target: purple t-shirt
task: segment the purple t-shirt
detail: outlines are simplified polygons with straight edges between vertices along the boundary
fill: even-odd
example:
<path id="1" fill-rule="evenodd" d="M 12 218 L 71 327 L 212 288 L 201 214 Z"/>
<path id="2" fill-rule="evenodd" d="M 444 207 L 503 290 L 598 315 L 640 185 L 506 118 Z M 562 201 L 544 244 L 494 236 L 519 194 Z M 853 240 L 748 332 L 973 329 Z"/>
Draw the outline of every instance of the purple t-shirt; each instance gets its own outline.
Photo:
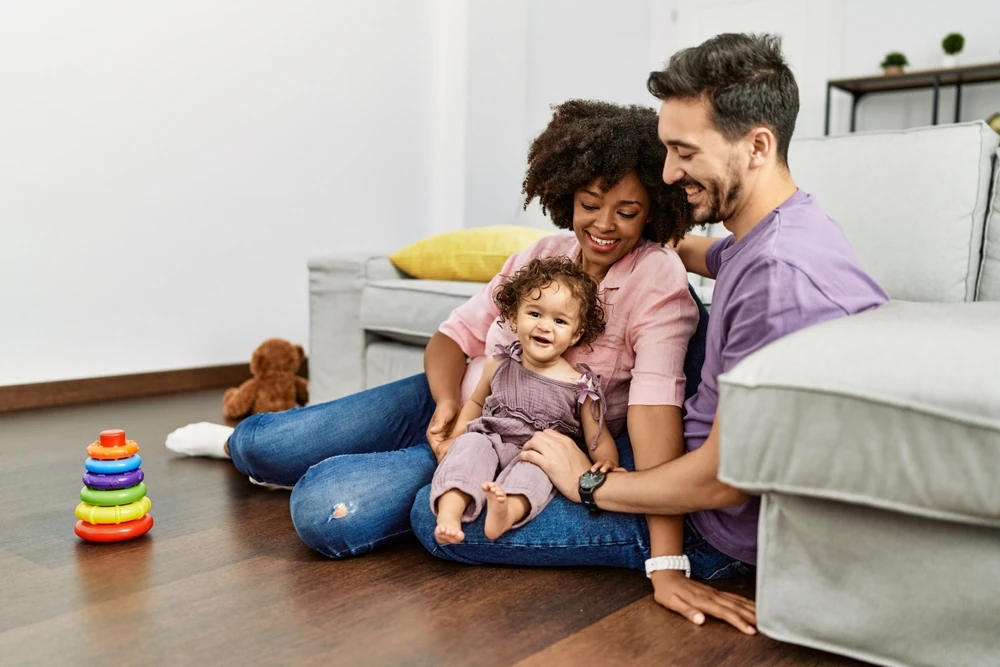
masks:
<path id="1" fill-rule="evenodd" d="M 762 220 L 736 244 L 731 236 L 713 244 L 706 255 L 707 267 L 716 279 L 707 332 L 707 347 L 700 388 L 685 404 L 685 438 L 687 451 L 698 450 L 710 433 L 718 404 L 718 378 L 756 350 L 777 339 L 805 327 L 874 308 L 889 300 L 885 292 L 862 268 L 855 253 L 839 225 L 827 216 L 812 196 L 799 190 Z M 691 519 L 704 538 L 719 551 L 747 563 L 756 564 L 757 526 L 760 498 L 754 497 L 738 507 L 694 513 Z"/>

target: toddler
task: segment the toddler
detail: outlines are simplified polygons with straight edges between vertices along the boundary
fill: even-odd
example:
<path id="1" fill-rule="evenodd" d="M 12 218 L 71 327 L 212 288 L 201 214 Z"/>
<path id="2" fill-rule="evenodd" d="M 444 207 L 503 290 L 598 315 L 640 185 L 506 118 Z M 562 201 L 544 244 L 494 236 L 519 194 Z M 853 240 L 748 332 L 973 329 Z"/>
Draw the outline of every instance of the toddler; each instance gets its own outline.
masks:
<path id="1" fill-rule="evenodd" d="M 500 324 L 506 322 L 518 339 L 505 347 L 497 345 L 497 354 L 487 362 L 480 382 L 460 414 L 450 437 L 454 440 L 434 475 L 430 501 L 437 518 L 435 537 L 439 543 L 459 543 L 465 538 L 461 524 L 475 520 L 486 506 L 485 535 L 491 540 L 532 520 L 554 496 L 553 486 L 543 471 L 533 464 L 516 459 L 524 444 L 537 432 L 550 428 L 575 439 L 584 438 L 596 470 L 607 471 L 618 467 L 617 445 L 604 422 L 604 403 L 601 379 L 582 363 L 576 369 L 561 356 L 572 346 L 589 344 L 604 332 L 605 322 L 596 282 L 569 258 L 535 259 L 500 286 L 494 295 L 500 314 Z"/>

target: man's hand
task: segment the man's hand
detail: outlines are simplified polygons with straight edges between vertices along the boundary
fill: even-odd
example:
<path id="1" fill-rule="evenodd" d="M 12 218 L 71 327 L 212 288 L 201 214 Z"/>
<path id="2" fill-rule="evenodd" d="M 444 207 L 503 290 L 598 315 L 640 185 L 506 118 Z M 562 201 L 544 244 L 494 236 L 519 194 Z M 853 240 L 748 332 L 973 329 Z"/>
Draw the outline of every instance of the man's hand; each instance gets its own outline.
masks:
<path id="1" fill-rule="evenodd" d="M 452 400 L 442 400 L 437 405 L 426 432 L 427 440 L 439 463 L 453 441 L 451 437 L 452 430 L 459 415 L 462 407 L 458 401 Z"/>
<path id="2" fill-rule="evenodd" d="M 543 470 L 558 490 L 567 498 L 576 503 L 580 503 L 579 490 L 579 478 L 592 467 L 590 461 L 573 440 L 551 429 L 545 431 L 537 432 L 524 446 L 518 459 L 536 464 Z"/>
<path id="3" fill-rule="evenodd" d="M 737 595 L 717 590 L 699 582 L 686 578 L 683 572 L 672 570 L 663 570 L 652 573 L 655 601 L 670 610 L 678 613 L 697 625 L 702 625 L 705 621 L 706 615 L 725 621 L 744 633 L 750 635 L 756 634 L 756 610 L 754 602 Z"/>
<path id="4" fill-rule="evenodd" d="M 593 472 L 597 472 L 606 473 L 610 471 L 621 472 L 625 472 L 625 469 L 620 467 L 618 462 L 606 459 L 602 459 L 594 463 L 590 470 Z"/>

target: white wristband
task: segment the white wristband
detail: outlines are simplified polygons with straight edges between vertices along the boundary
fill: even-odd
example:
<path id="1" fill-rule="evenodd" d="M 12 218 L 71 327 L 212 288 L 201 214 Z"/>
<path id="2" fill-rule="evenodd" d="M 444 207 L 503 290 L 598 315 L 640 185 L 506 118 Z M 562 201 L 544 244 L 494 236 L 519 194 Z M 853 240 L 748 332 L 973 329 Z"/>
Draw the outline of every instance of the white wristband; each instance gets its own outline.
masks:
<path id="1" fill-rule="evenodd" d="M 687 578 L 690 578 L 690 562 L 685 554 L 680 556 L 662 556 L 648 559 L 645 562 L 646 573 L 648 578 L 652 578 L 652 573 L 661 570 L 684 570 Z"/>

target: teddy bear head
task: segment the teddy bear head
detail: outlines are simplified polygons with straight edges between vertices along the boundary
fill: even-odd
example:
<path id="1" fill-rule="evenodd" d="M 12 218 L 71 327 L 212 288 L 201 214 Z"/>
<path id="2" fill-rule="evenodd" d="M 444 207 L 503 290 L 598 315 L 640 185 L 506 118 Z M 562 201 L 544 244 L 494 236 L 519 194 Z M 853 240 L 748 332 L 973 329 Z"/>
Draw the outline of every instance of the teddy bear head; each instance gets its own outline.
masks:
<path id="1" fill-rule="evenodd" d="M 250 365 L 251 372 L 255 377 L 262 378 L 285 374 L 293 374 L 297 372 L 305 356 L 304 350 L 301 345 L 293 344 L 286 340 L 277 338 L 271 338 L 260 344 L 253 352 Z"/>

